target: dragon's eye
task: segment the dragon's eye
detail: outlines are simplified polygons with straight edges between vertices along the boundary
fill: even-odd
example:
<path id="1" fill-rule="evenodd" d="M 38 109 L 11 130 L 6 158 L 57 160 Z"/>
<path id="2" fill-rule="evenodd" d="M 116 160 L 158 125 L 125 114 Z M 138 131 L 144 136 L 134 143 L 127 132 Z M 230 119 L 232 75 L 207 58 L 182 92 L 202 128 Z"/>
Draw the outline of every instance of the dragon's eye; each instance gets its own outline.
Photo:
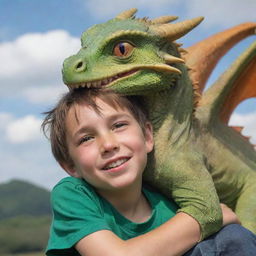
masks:
<path id="1" fill-rule="evenodd" d="M 115 46 L 113 51 L 114 55 L 118 57 L 122 57 L 125 58 L 130 56 L 134 48 L 134 46 L 127 42 L 121 42 L 119 43 Z"/>

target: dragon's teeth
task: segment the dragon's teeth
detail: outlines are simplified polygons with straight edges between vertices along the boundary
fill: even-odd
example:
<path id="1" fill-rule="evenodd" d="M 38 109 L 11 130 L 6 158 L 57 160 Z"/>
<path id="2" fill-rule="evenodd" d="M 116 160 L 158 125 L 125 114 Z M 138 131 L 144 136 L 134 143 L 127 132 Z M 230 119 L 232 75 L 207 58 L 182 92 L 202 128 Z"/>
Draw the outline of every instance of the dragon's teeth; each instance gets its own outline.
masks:
<path id="1" fill-rule="evenodd" d="M 89 82 L 84 83 L 76 84 L 73 85 L 73 88 L 78 88 L 82 87 L 83 88 L 87 87 L 88 88 L 95 87 L 99 87 L 103 85 L 105 85 L 112 82 L 114 80 L 119 78 L 119 76 L 117 75 L 113 76 L 115 77 L 106 78 L 102 80 L 100 80 Z"/>

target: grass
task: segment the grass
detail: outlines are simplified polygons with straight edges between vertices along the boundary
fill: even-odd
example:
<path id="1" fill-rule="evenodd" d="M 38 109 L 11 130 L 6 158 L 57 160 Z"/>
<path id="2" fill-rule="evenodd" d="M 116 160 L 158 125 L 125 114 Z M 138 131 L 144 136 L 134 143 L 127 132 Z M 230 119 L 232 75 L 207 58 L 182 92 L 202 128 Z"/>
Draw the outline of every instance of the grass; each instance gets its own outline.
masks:
<path id="1" fill-rule="evenodd" d="M 38 254 L 37 252 L 43 251 L 46 246 L 49 234 L 50 216 L 35 217 L 31 216 L 20 216 L 18 217 L 12 218 L 0 221 L 0 255 L 3 256 L 43 256 L 43 254 Z M 20 253 L 20 255 L 16 252 L 24 252 L 35 252 L 28 254 L 28 253 L 24 255 Z"/>
<path id="2" fill-rule="evenodd" d="M 33 253 L 29 253 L 15 254 L 6 254 L 0 256 L 45 256 L 44 252 L 38 253 L 39 252 L 35 252 Z"/>

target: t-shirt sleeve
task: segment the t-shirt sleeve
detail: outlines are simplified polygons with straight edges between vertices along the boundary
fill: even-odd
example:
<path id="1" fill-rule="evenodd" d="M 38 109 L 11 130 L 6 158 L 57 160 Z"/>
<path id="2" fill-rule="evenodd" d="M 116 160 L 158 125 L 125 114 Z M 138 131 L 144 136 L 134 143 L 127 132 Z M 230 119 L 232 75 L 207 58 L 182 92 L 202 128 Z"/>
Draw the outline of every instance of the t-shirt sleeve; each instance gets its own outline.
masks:
<path id="1" fill-rule="evenodd" d="M 81 183 L 76 184 L 70 181 L 66 181 L 57 185 L 53 190 L 51 196 L 51 200 L 53 212 L 53 219 L 50 232 L 50 237 L 48 242 L 47 251 L 46 250 L 47 255 L 69 255 L 64 253 L 65 250 L 69 251 L 74 250 L 73 246 L 82 238 L 90 234 L 100 230 L 110 230 L 110 229 L 106 221 L 103 217 L 103 211 L 100 205 L 99 199 L 93 189 Z"/>

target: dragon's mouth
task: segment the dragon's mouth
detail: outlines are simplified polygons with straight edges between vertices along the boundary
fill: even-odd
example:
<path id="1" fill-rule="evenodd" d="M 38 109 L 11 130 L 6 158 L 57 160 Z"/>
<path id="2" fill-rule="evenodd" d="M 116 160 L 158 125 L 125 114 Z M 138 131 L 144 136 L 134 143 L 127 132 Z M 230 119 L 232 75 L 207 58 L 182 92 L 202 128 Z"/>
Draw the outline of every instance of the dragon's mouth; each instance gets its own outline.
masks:
<path id="1" fill-rule="evenodd" d="M 149 70 L 157 72 L 168 73 L 179 75 L 181 74 L 181 72 L 178 68 L 168 65 L 164 64 L 160 63 L 162 64 L 146 64 L 131 68 L 130 70 L 119 73 L 112 76 L 103 78 L 98 80 L 85 81 L 72 84 L 67 84 L 67 85 L 70 89 L 85 88 L 100 88 L 108 86 L 113 83 L 113 82 L 122 78 L 127 77 L 133 75 L 139 71 L 142 70 Z M 172 83 L 177 79 L 173 78 Z"/>
<path id="2" fill-rule="evenodd" d="M 81 82 L 74 84 L 69 84 L 68 87 L 72 89 L 83 88 L 100 88 L 108 86 L 108 85 L 117 80 L 121 78 L 123 78 L 131 75 L 137 72 L 138 70 L 139 69 L 136 69 L 132 70 L 117 74 L 113 76 L 104 78 L 99 80 L 94 80 L 85 82 Z"/>

